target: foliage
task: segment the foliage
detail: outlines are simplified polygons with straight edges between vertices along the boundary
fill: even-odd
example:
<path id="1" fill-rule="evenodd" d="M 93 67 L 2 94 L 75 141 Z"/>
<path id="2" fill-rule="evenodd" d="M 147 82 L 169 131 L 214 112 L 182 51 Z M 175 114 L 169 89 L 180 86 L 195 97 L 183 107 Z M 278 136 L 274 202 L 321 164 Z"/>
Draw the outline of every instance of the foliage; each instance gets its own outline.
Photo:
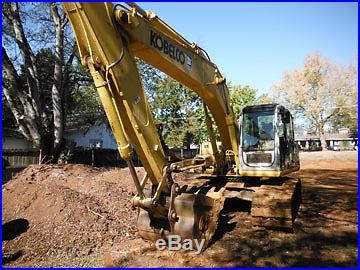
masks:
<path id="1" fill-rule="evenodd" d="M 257 102 L 259 104 L 269 104 L 273 103 L 273 101 L 271 97 L 266 93 L 264 94 L 262 94 L 258 97 Z"/>
<path id="2" fill-rule="evenodd" d="M 207 129 L 205 122 L 205 114 L 201 98 L 196 95 L 196 93 L 185 87 L 175 80 L 149 65 L 138 59 L 136 60 L 139 68 L 143 85 L 148 97 L 148 101 L 152 110 L 155 123 L 163 125 L 163 136 L 166 143 L 172 147 L 180 147 L 184 146 L 188 147 L 192 144 L 199 144 L 204 141 L 208 140 Z M 268 95 L 264 94 L 257 99 L 256 95 L 257 91 L 249 86 L 232 85 L 229 82 L 228 86 L 230 94 L 230 101 L 233 108 L 236 119 L 238 119 L 242 108 L 246 106 L 262 103 L 270 103 L 271 99 Z M 213 126 L 215 136 L 219 139 L 219 133 L 215 124 Z M 210 117 L 213 118 L 210 113 Z"/>
<path id="3" fill-rule="evenodd" d="M 157 92 L 158 86 L 160 82 L 165 76 L 165 74 L 138 58 L 136 58 L 136 63 L 140 74 L 141 80 L 149 102 L 152 103 L 154 100 L 154 94 Z"/>
<path id="4" fill-rule="evenodd" d="M 160 80 L 156 92 L 152 93 L 152 100 L 150 100 L 150 105 L 152 109 L 155 122 L 163 125 L 163 136 L 166 143 L 170 146 L 182 147 L 184 144 L 188 147 L 190 146 L 197 134 L 199 118 L 198 117 L 198 111 L 201 104 L 200 100 L 195 93 L 191 91 L 167 75 L 164 79 Z"/>
<path id="5" fill-rule="evenodd" d="M 232 86 L 231 87 L 231 83 L 228 87 L 230 91 L 230 100 L 232 105 L 235 118 L 235 119 L 239 119 L 240 114 L 242 109 L 246 106 L 253 105 L 257 104 L 256 94 L 256 90 L 247 85 L 245 86 L 236 85 Z"/>
<path id="6" fill-rule="evenodd" d="M 148 64 L 139 59 L 136 59 L 145 92 L 146 92 L 149 104 L 152 111 L 155 124 L 162 124 L 162 136 L 166 144 L 171 147 L 185 147 L 189 148 L 192 143 L 198 144 L 205 137 L 206 127 L 203 122 L 204 116 L 201 99 L 192 91 L 185 87 L 175 80 Z"/>
<path id="7" fill-rule="evenodd" d="M 303 68 L 289 72 L 284 73 L 282 81 L 273 87 L 275 99 L 288 107 L 294 112 L 303 117 L 310 125 L 314 125 L 323 145 L 325 145 L 325 127 L 333 120 L 345 113 L 350 113 L 355 117 L 357 114 L 357 67 L 336 65 L 329 60 L 317 53 L 306 56 Z"/>
<path id="8" fill-rule="evenodd" d="M 15 128 L 16 128 L 16 121 L 12 113 L 8 103 L 7 104 L 6 99 L 3 94 L 2 97 L 2 127 Z"/>
<path id="9" fill-rule="evenodd" d="M 78 85 L 72 89 L 71 94 L 69 98 L 68 106 L 70 106 L 69 111 L 71 114 L 88 113 L 104 113 L 102 105 L 98 94 L 95 88 L 92 84 L 85 84 L 83 85 Z"/>
<path id="10" fill-rule="evenodd" d="M 350 143 L 349 141 L 340 141 L 339 144 L 339 148 L 340 146 L 341 150 L 352 150 L 353 148 Z"/>
<path id="11" fill-rule="evenodd" d="M 357 134 L 358 132 L 358 124 L 357 119 L 358 121 L 357 114 L 357 108 L 353 108 L 353 112 L 345 112 L 335 116 L 334 117 L 331 121 L 331 130 L 332 132 L 336 132 L 341 128 L 349 128 L 350 132 L 353 134 Z"/>
<path id="12" fill-rule="evenodd" d="M 349 65 L 344 68 L 345 72 L 344 77 L 349 81 L 348 86 L 348 90 L 345 94 L 345 105 L 340 112 L 333 117 L 330 122 L 331 122 L 332 129 L 336 131 L 340 128 L 349 128 L 352 133 L 357 134 L 358 130 L 358 84 L 357 65 L 357 61 Z"/>

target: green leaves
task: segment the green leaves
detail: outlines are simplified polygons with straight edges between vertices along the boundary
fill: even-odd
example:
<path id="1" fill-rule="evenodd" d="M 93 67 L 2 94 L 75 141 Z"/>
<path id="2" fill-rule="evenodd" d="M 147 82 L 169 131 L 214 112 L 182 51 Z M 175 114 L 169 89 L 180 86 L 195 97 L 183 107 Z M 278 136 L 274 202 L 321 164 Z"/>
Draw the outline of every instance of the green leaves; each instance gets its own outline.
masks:
<path id="1" fill-rule="evenodd" d="M 256 104 L 256 90 L 247 85 L 245 86 L 236 85 L 232 86 L 229 86 L 230 92 L 230 100 L 233 107 L 234 115 L 235 113 L 235 118 L 238 119 L 242 108 L 248 105 L 252 105 Z"/>
<path id="2" fill-rule="evenodd" d="M 205 121 L 205 116 L 201 98 L 193 91 L 185 87 L 175 80 L 140 60 L 136 60 L 140 71 L 141 77 L 156 124 L 163 124 L 163 138 L 169 147 L 190 147 L 191 144 L 199 144 L 208 139 Z M 262 103 L 271 103 L 271 99 L 268 95 L 264 94 L 257 100 L 256 93 L 257 91 L 249 86 L 243 86 L 238 85 L 232 86 L 229 83 L 230 95 L 230 100 L 234 110 L 235 116 L 238 119 L 241 109 L 246 106 Z M 213 127 L 218 140 L 219 134 L 214 120 Z"/>
<path id="3" fill-rule="evenodd" d="M 150 105 L 152 109 L 154 118 L 157 124 L 163 124 L 164 130 L 163 136 L 166 143 L 171 147 L 183 147 L 185 144 L 188 148 L 194 140 L 198 127 L 200 121 L 199 116 L 199 110 L 201 103 L 200 98 L 194 93 L 170 77 L 166 75 L 164 78 L 158 81 L 157 89 L 152 94 L 152 100 L 150 100 Z"/>
<path id="4" fill-rule="evenodd" d="M 245 85 L 247 86 L 236 85 L 232 86 L 229 82 L 228 87 L 230 91 L 230 101 L 234 111 L 235 119 L 239 119 L 240 114 L 242 109 L 247 106 L 259 104 L 266 104 L 271 103 L 273 102 L 271 97 L 267 94 L 264 94 L 260 95 L 257 99 L 257 90 L 250 87 L 251 86 Z"/>

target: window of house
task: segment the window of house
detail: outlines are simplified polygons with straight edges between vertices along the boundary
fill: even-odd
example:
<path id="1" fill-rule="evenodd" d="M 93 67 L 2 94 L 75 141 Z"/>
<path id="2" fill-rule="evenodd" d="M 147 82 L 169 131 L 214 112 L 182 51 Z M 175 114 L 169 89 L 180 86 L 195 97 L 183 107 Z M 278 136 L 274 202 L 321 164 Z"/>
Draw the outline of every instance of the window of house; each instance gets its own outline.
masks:
<path id="1" fill-rule="evenodd" d="M 102 148 L 103 142 L 103 140 L 99 139 L 90 139 L 89 142 L 89 147 L 92 148 Z"/>

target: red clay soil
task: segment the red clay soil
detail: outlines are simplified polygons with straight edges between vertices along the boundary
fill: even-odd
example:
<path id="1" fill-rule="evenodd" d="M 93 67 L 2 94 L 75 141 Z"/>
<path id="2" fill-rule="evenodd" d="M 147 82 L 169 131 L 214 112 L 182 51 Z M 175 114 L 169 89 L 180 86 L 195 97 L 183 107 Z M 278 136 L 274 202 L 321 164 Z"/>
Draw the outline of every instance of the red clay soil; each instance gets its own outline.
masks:
<path id="1" fill-rule="evenodd" d="M 3 264 L 15 257 L 19 257 L 15 262 L 26 262 L 48 257 L 53 258 L 73 258 L 91 254 L 98 251 L 106 244 L 119 243 L 136 238 L 135 231 L 136 211 L 132 209 L 130 200 L 134 195 L 134 189 L 127 169 L 116 168 L 106 169 L 100 169 L 84 165 L 70 165 L 61 166 L 57 165 L 30 166 L 14 177 L 7 184 L 3 185 L 2 192 L 3 199 L 2 204 L 3 215 L 2 217 L 3 239 L 10 239 L 3 242 Z M 19 232 L 25 230 L 27 231 L 17 236 L 16 228 Z M 143 174 L 143 169 L 139 168 L 139 175 Z"/>
<path id="2" fill-rule="evenodd" d="M 357 203 L 358 190 L 357 173 L 357 152 L 301 153 L 301 172 L 295 173 L 301 177 L 303 186 L 303 201 L 295 225 L 295 232 L 291 233 L 254 229 L 251 225 L 251 217 L 246 213 L 224 211 L 220 218 L 220 224 L 212 245 L 200 255 L 196 255 L 192 252 L 181 252 L 157 251 L 152 243 L 146 242 L 138 238 L 135 225 L 137 213 L 131 206 L 131 199 L 135 192 L 128 169 L 124 168 L 95 168 L 83 165 L 54 165 L 30 166 L 3 185 L 2 192 L 2 229 L 3 233 L 2 258 L 4 267 L 102 267 L 115 258 L 115 266 L 124 267 L 306 267 L 355 267 L 357 263 L 358 212 Z M 137 168 L 140 178 L 144 172 L 142 168 Z"/>

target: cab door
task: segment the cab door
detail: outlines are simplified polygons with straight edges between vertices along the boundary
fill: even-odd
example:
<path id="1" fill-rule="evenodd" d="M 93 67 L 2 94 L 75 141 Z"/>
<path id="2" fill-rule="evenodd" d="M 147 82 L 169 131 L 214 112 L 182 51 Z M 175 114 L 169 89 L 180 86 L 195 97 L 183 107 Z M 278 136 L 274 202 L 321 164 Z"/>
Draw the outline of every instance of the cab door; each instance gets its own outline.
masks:
<path id="1" fill-rule="evenodd" d="M 298 149 L 295 142 L 294 133 L 294 129 L 292 116 L 288 110 L 285 110 L 283 114 L 283 120 L 285 132 L 284 132 L 286 144 L 285 159 L 285 167 L 289 168 L 298 165 L 299 162 L 298 157 Z"/>

